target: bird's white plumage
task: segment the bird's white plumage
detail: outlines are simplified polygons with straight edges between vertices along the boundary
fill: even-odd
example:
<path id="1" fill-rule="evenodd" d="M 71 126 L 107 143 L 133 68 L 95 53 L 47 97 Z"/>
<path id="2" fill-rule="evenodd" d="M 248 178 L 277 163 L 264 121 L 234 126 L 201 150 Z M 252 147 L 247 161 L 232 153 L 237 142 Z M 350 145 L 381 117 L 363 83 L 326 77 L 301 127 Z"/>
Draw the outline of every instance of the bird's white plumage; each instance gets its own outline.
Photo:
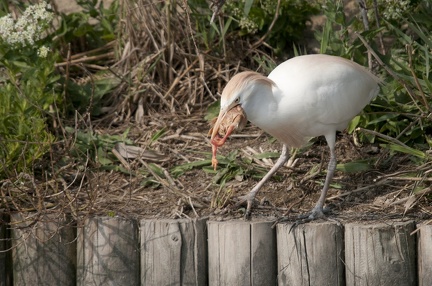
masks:
<path id="1" fill-rule="evenodd" d="M 271 90 L 267 87 L 256 85 L 255 90 L 242 105 L 248 118 L 251 122 L 288 145 L 298 147 L 305 142 L 308 138 L 327 134 L 345 129 L 351 119 L 359 113 L 377 94 L 379 90 L 377 78 L 361 66 L 351 61 L 338 57 L 323 55 L 309 55 L 293 58 L 283 63 L 273 70 L 268 77 L 276 84 Z"/>

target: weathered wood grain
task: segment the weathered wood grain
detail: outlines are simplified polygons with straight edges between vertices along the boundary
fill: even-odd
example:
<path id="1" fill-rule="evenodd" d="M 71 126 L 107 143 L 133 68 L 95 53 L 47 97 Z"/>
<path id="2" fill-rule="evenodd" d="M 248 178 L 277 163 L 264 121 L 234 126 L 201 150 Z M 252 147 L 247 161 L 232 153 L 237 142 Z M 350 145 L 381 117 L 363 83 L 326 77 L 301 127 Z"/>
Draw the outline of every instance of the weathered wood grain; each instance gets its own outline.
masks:
<path id="1" fill-rule="evenodd" d="M 273 222 L 251 222 L 251 230 L 250 234 L 251 240 L 251 285 L 277 285 L 277 253 L 276 234 L 276 230 L 272 228 Z"/>
<path id="2" fill-rule="evenodd" d="M 209 277 L 209 285 L 251 285 L 250 276 L 250 247 L 250 224 L 246 222 L 238 221 L 222 222 L 208 221 L 208 233 Z"/>
<path id="3" fill-rule="evenodd" d="M 8 260 L 9 256 L 8 255 L 8 251 L 6 251 L 10 248 L 9 243 L 9 237 L 7 231 L 7 219 L 6 215 L 0 213 L 0 286 L 5 286 L 10 284 L 9 282 L 10 276 L 10 272 L 7 266 L 11 263 Z"/>
<path id="4" fill-rule="evenodd" d="M 416 266 L 417 262 L 416 257 L 416 240 L 415 236 L 410 234 L 415 228 L 414 222 L 395 222 L 393 223 L 384 223 L 369 225 L 355 223 L 345 224 L 346 274 L 346 283 L 353 286 L 364 285 L 379 285 L 383 286 L 408 285 L 416 285 Z"/>
<path id="5" fill-rule="evenodd" d="M 36 221 L 29 220 L 25 221 L 23 215 L 19 214 L 11 214 L 12 255 L 13 281 L 15 285 L 76 285 L 76 246 L 75 242 L 76 234 L 75 228 L 69 225 L 70 221 L 69 218 L 58 217 L 58 215 L 49 215 L 37 216 L 34 214 L 26 217 L 33 217 Z"/>
<path id="6" fill-rule="evenodd" d="M 187 219 L 173 220 L 141 220 L 140 224 L 141 250 L 141 285 L 207 285 L 207 244 L 206 219 L 192 220 Z"/>
<path id="7" fill-rule="evenodd" d="M 209 270 L 209 285 L 276 285 L 277 281 L 276 276 L 276 243 L 275 230 L 271 228 L 273 222 L 226 221 L 208 221 Z"/>
<path id="8" fill-rule="evenodd" d="M 116 217 L 97 217 L 86 220 L 83 227 L 78 229 L 77 246 L 77 285 L 140 285 L 139 276 L 139 245 L 138 226 L 136 221 L 131 219 L 124 219 Z"/>
<path id="9" fill-rule="evenodd" d="M 432 225 L 420 225 L 417 235 L 409 235 L 415 228 L 414 222 L 385 223 L 372 225 L 348 224 L 344 227 L 331 223 L 311 223 L 298 226 L 290 233 L 291 224 L 278 224 L 275 230 L 271 228 L 272 222 L 227 221 L 187 220 L 140 220 L 140 231 L 135 220 L 109 217 L 88 219 L 76 235 L 76 225 L 69 219 L 57 215 L 13 214 L 6 226 L 0 220 L 0 249 L 13 249 L 8 252 L 0 252 L 0 286 L 11 285 L 11 280 L 18 285 L 219 285 L 356 285 L 421 285 L 432 285 Z M 24 217 L 33 218 L 24 222 Z"/>
<path id="10" fill-rule="evenodd" d="M 344 285 L 344 266 L 343 262 L 344 258 L 343 227 L 334 223 L 327 222 L 323 223 L 310 223 L 297 226 L 291 230 L 292 223 L 281 223 L 277 225 L 278 265 L 278 284 L 281 285 Z"/>
<path id="11" fill-rule="evenodd" d="M 418 235 L 418 281 L 420 286 L 428 286 L 432 285 L 432 225 L 420 225 Z"/>

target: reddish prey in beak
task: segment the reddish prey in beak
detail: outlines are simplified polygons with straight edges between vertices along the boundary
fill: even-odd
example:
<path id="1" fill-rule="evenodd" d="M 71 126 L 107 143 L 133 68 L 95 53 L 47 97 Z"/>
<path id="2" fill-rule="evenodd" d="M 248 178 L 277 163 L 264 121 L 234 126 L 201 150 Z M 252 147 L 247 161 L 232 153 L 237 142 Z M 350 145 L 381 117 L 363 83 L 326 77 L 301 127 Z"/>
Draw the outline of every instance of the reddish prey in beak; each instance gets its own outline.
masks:
<path id="1" fill-rule="evenodd" d="M 216 158 L 217 148 L 222 146 L 226 142 L 227 138 L 231 135 L 234 130 L 240 130 L 247 124 L 247 119 L 243 109 L 240 105 L 236 105 L 227 111 L 225 110 L 221 110 L 218 117 L 208 133 L 211 137 L 212 151 L 212 165 L 215 171 L 218 163 Z"/>

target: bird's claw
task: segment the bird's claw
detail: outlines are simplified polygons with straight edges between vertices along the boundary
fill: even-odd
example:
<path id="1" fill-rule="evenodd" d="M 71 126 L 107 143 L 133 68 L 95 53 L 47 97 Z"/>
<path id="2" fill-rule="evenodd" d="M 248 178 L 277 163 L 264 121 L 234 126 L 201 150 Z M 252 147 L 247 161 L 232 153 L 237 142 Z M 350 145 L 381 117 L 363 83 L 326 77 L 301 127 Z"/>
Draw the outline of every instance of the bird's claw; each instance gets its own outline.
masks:
<path id="1" fill-rule="evenodd" d="M 222 212 L 222 214 L 224 214 L 230 211 L 230 210 L 237 209 L 246 203 L 246 208 L 244 216 L 245 220 L 251 220 L 252 208 L 255 196 L 248 193 L 250 194 L 248 194 L 244 196 L 241 196 L 237 199 L 239 199 L 234 205 L 226 207 Z"/>
<path id="2" fill-rule="evenodd" d="M 311 212 L 307 214 L 303 214 L 298 216 L 298 219 L 302 220 L 303 219 L 307 219 L 310 221 L 312 221 L 321 218 L 325 218 L 328 213 L 330 212 L 330 208 L 326 207 L 327 208 L 319 208 L 315 207 Z"/>
<path id="3" fill-rule="evenodd" d="M 295 228 L 300 225 L 303 224 L 313 221 L 317 219 L 324 219 L 329 220 L 326 215 L 330 212 L 330 208 L 326 207 L 327 208 L 319 208 L 315 207 L 310 213 L 306 214 L 299 215 L 297 220 L 294 222 L 289 231 L 290 232 Z"/>
<path id="4" fill-rule="evenodd" d="M 248 194 L 239 198 L 242 200 L 242 201 L 247 203 L 247 205 L 244 216 L 245 220 L 250 220 L 251 218 L 253 202 L 254 202 L 255 196 L 250 194 Z"/>

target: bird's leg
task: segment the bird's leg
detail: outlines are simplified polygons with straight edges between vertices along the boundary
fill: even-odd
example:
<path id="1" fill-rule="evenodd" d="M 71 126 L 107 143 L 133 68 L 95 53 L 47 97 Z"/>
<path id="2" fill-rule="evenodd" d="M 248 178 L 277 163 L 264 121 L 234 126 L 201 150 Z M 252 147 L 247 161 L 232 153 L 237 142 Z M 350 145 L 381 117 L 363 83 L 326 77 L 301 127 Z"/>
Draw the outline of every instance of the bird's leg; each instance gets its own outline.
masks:
<path id="1" fill-rule="evenodd" d="M 330 161 L 329 161 L 327 173 L 326 178 L 323 189 L 322 189 L 320 197 L 317 202 L 315 206 L 312 210 L 310 216 L 309 214 L 309 219 L 313 220 L 317 218 L 324 217 L 324 212 L 323 208 L 327 193 L 336 168 L 336 159 L 335 155 L 334 150 L 331 150 L 330 153 Z"/>
<path id="2" fill-rule="evenodd" d="M 242 199 L 236 204 L 236 208 L 237 207 L 246 201 L 247 203 L 247 208 L 245 214 L 245 218 L 248 219 L 250 218 L 251 214 L 252 205 L 255 197 L 257 193 L 261 188 L 277 170 L 287 162 L 288 158 L 288 146 L 284 144 L 283 145 L 282 152 L 279 158 L 275 164 L 270 170 L 261 180 L 247 195 L 243 196 L 239 199 Z"/>
<path id="3" fill-rule="evenodd" d="M 298 217 L 301 219 L 305 219 L 305 217 L 308 222 L 315 219 L 325 217 L 323 208 L 327 193 L 336 168 L 337 160 L 336 162 L 335 147 L 335 140 L 336 134 L 332 135 L 325 136 L 330 149 L 330 158 L 325 182 L 319 199 L 309 215 L 305 215 Z"/>

